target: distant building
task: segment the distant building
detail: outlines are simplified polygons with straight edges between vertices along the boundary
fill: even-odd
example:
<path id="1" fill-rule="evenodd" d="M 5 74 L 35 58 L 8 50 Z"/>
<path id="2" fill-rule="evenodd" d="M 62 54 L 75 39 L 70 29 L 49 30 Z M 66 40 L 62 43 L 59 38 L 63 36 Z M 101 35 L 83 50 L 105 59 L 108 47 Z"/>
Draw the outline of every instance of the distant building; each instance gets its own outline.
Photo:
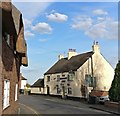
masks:
<path id="1" fill-rule="evenodd" d="M 22 74 L 20 74 L 20 76 L 19 87 L 20 93 L 24 93 L 25 88 L 27 83 L 27 79 L 22 76 Z"/>
<path id="2" fill-rule="evenodd" d="M 2 36 L 0 32 L 0 115 L 5 114 L 12 114 L 17 113 L 18 106 L 18 102 L 19 88 L 19 84 L 20 66 L 22 65 L 26 66 L 28 65 L 26 51 L 27 53 L 27 48 L 25 39 L 24 38 L 24 27 L 22 18 L 22 14 L 17 9 L 15 6 L 13 6 L 11 2 L 0 2 L 0 18 L 3 18 L 1 19 L 0 20 L 0 30 L 1 32 L 2 30 Z"/>
<path id="3" fill-rule="evenodd" d="M 112 67 L 100 52 L 100 48 L 98 44 L 98 42 L 94 42 L 94 44 L 92 47 L 92 51 L 84 53 L 78 54 L 77 53 L 75 49 L 69 49 L 68 56 L 69 57 L 64 58 L 63 55 L 59 55 L 59 59 L 44 75 L 44 88 L 45 94 L 56 95 L 68 96 L 71 97 L 88 98 L 89 95 L 92 91 L 92 96 L 94 92 L 94 95 L 102 95 L 101 92 L 103 92 L 103 93 L 109 90 L 110 87 L 114 76 L 114 70 Z"/>
<path id="4" fill-rule="evenodd" d="M 44 79 L 38 79 L 31 87 L 31 94 L 44 94 Z"/>

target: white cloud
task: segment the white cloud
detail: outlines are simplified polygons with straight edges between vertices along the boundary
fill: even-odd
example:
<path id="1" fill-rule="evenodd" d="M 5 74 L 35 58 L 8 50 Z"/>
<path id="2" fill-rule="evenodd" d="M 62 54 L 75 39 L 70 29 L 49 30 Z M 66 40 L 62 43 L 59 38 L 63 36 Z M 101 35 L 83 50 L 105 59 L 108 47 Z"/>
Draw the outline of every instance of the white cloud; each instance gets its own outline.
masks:
<path id="1" fill-rule="evenodd" d="M 86 16 L 80 16 L 76 18 L 73 21 L 73 23 L 71 27 L 74 29 L 79 30 L 83 30 L 85 35 L 86 35 L 93 39 L 118 39 L 118 22 L 108 17 L 96 17 L 96 20 Z"/>
<path id="2" fill-rule="evenodd" d="M 99 22 L 107 20 L 104 18 L 106 17 L 97 17 L 97 21 Z"/>
<path id="3" fill-rule="evenodd" d="M 105 19 L 107 20 L 100 23 L 94 25 L 88 30 L 86 30 L 85 34 L 94 39 L 102 38 L 103 39 L 118 39 L 118 22 L 116 21 L 111 20 L 107 19 Z"/>
<path id="4" fill-rule="evenodd" d="M 45 39 L 39 39 L 40 42 L 47 42 L 49 40 Z"/>
<path id="5" fill-rule="evenodd" d="M 32 27 L 32 29 L 42 34 L 50 34 L 52 31 L 53 30 L 50 25 L 44 22 L 41 22 Z"/>
<path id="6" fill-rule="evenodd" d="M 105 25 L 102 23 L 98 23 L 100 24 L 93 25 L 90 29 L 85 32 L 85 34 L 94 39 L 100 38 L 104 38 L 106 33 L 107 33 L 106 28 L 105 30 Z"/>
<path id="7" fill-rule="evenodd" d="M 29 37 L 33 37 L 35 35 L 33 33 L 27 30 L 25 32 L 25 36 L 28 40 Z"/>
<path id="8" fill-rule="evenodd" d="M 80 17 L 76 17 L 74 20 L 74 22 L 71 27 L 74 29 L 81 30 L 85 30 L 91 27 L 92 25 L 92 19 L 90 17 L 84 16 L 78 16 Z"/>
<path id="9" fill-rule="evenodd" d="M 67 21 L 68 17 L 67 15 L 58 13 L 55 13 L 45 16 L 49 19 L 47 20 L 59 22 L 63 22 Z"/>
<path id="10" fill-rule="evenodd" d="M 109 13 L 101 9 L 97 9 L 93 11 L 93 14 L 98 15 L 107 15 Z"/>

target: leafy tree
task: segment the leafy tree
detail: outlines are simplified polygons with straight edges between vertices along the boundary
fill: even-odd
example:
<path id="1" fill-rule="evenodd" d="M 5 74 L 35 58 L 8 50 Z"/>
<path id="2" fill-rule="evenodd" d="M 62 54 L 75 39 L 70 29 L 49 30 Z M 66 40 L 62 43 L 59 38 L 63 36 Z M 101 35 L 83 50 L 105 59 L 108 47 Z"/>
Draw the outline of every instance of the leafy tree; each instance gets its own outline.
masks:
<path id="1" fill-rule="evenodd" d="M 109 94 L 110 100 L 117 102 L 120 101 L 120 60 L 117 65 L 116 65 L 114 78 L 112 82 L 111 89 L 110 87 Z"/>

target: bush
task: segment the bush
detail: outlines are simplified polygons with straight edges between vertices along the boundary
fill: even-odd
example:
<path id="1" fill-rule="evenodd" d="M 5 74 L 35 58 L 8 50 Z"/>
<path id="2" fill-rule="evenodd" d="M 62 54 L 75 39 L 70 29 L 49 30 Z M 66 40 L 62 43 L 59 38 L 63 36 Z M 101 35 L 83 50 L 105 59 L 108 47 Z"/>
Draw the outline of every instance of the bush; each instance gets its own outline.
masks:
<path id="1" fill-rule="evenodd" d="M 115 101 L 113 102 L 117 102 L 120 101 L 120 60 L 117 65 L 116 65 L 114 78 L 112 82 L 111 89 L 110 87 L 109 94 L 110 100 Z"/>

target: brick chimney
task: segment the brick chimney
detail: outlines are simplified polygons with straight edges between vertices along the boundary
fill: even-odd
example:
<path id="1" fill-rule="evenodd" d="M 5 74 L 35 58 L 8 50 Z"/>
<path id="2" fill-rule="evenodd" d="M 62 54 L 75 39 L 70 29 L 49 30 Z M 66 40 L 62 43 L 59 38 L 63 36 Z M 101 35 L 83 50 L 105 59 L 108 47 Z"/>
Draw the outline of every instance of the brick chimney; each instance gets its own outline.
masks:
<path id="1" fill-rule="evenodd" d="M 95 42 L 95 40 L 92 47 L 93 52 L 96 53 L 100 53 L 100 47 L 98 43 L 99 42 Z"/>
<path id="2" fill-rule="evenodd" d="M 68 60 L 73 56 L 77 55 L 76 49 L 69 49 L 68 56 Z"/>

